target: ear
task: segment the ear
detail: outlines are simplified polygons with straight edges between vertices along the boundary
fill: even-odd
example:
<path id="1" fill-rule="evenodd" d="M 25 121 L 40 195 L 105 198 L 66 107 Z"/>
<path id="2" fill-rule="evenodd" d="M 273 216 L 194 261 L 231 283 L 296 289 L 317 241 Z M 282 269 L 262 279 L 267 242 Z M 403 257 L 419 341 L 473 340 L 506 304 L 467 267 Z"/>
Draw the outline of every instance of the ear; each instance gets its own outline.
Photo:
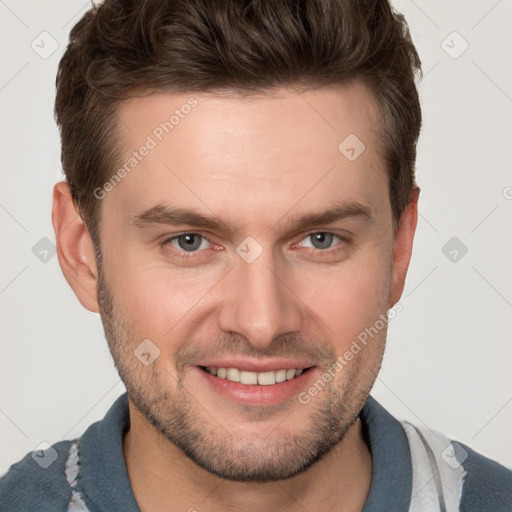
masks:
<path id="1" fill-rule="evenodd" d="M 390 299 L 390 308 L 394 306 L 400 298 L 403 292 L 407 272 L 412 252 L 414 236 L 417 224 L 418 214 L 418 208 L 417 210 L 420 189 L 416 186 L 411 193 L 410 200 L 403 213 L 400 219 L 399 226 L 395 235 L 393 253 L 392 276 Z"/>
<path id="2" fill-rule="evenodd" d="M 71 195 L 67 182 L 59 182 L 54 187 L 53 196 L 52 219 L 57 245 L 57 253 L 60 266 L 66 279 L 82 305 L 87 309 L 93 312 L 100 312 L 97 297 L 97 270 L 93 243 L 88 230 L 80 216 Z"/>

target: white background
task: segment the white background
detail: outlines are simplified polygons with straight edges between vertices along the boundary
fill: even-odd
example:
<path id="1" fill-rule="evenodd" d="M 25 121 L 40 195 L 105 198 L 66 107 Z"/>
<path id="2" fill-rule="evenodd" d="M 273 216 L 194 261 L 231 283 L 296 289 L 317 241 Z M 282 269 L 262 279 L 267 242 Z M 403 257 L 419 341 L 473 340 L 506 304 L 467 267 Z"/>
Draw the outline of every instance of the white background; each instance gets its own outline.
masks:
<path id="1" fill-rule="evenodd" d="M 424 116 L 424 126 L 419 146 L 417 174 L 421 188 L 420 217 L 413 258 L 402 302 L 403 310 L 391 323 L 384 365 L 372 394 L 397 417 L 439 430 L 512 468 L 512 339 L 512 199 L 512 94 L 512 73 L 510 64 L 512 0 L 396 0 L 395 6 L 406 15 L 423 62 L 425 77 L 420 87 Z M 92 422 L 102 417 L 116 397 L 124 391 L 107 349 L 99 317 L 82 308 L 62 276 L 56 256 L 43 264 L 31 250 L 42 237 L 54 238 L 50 218 L 52 185 L 61 178 L 59 137 L 52 115 L 56 69 L 71 28 L 90 5 L 84 0 L 7 0 L 0 2 L 1 66 L 0 70 L 1 142 L 0 224 L 1 228 L 0 303 L 1 317 L 0 400 L 0 473 L 43 441 L 54 442 L 79 435 Z M 443 246 L 455 236 L 469 249 L 455 264 L 442 253 Z M 59 44 L 55 52 L 44 60 L 31 47 L 32 42 L 50 51 L 52 37 Z M 455 55 L 463 48 L 464 41 L 452 31 L 457 31 L 470 47 L 455 60 L 443 48 Z"/>

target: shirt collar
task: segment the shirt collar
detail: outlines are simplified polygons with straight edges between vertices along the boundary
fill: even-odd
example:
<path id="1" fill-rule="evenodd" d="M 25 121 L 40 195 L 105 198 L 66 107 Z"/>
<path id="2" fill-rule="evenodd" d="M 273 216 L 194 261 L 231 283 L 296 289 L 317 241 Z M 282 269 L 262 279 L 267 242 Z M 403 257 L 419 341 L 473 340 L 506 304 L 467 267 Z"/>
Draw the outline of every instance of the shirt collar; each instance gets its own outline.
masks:
<path id="1" fill-rule="evenodd" d="M 408 512 L 410 504 L 412 489 L 412 467 L 408 443 L 400 422 L 389 413 L 373 398 L 369 397 L 360 414 L 364 434 L 370 449 L 372 457 L 372 480 L 370 490 L 362 512 Z"/>
<path id="2" fill-rule="evenodd" d="M 79 440 L 79 456 L 80 470 L 78 474 L 77 485 L 87 505 L 91 512 L 140 512 L 131 487 L 126 467 L 123 450 L 123 442 L 124 434 L 128 431 L 130 422 L 129 416 L 128 397 L 126 392 L 116 400 L 107 413 L 104 419 L 91 425 Z"/>

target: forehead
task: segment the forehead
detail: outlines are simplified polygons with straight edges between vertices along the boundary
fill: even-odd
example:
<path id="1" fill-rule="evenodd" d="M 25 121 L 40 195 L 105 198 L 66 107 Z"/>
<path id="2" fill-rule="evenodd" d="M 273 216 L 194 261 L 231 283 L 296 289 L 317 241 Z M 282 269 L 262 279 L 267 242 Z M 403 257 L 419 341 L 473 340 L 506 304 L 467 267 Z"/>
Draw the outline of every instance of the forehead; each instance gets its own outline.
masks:
<path id="1" fill-rule="evenodd" d="M 267 94 L 245 96 L 185 93 L 158 93 L 130 100 L 122 104 L 118 112 L 119 123 L 117 135 L 124 149 L 123 162 L 127 171 L 108 195 L 108 202 L 116 205 L 118 211 L 142 210 L 161 204 L 179 207 L 192 206 L 197 210 L 229 216 L 263 217 L 266 213 L 273 218 L 295 207 L 324 206 L 326 202 L 334 203 L 345 197 L 362 203 L 375 202 L 381 196 L 387 197 L 387 175 L 380 149 L 379 114 L 375 99 L 363 84 L 355 83 L 342 88 L 325 88 L 300 92 L 293 89 L 280 89 Z"/>
<path id="2" fill-rule="evenodd" d="M 136 145 L 141 135 L 152 134 L 159 142 L 172 143 L 172 139 L 178 143 L 189 137 L 192 130 L 197 137 L 202 136 L 207 139 L 196 138 L 195 143 L 196 148 L 216 138 L 220 141 L 228 133 L 233 143 L 244 139 L 247 135 L 272 138 L 276 135 L 280 135 L 280 142 L 284 142 L 286 134 L 293 136 L 289 141 L 294 149 L 306 139 L 315 144 L 317 136 L 327 136 L 326 143 L 334 143 L 345 134 L 356 132 L 367 139 L 376 133 L 380 117 L 375 97 L 362 82 L 352 82 L 343 86 L 303 90 L 284 88 L 270 90 L 264 93 L 243 95 L 234 91 L 214 93 L 169 93 L 159 92 L 134 98 L 121 103 L 117 113 L 119 138 L 132 147 Z"/>

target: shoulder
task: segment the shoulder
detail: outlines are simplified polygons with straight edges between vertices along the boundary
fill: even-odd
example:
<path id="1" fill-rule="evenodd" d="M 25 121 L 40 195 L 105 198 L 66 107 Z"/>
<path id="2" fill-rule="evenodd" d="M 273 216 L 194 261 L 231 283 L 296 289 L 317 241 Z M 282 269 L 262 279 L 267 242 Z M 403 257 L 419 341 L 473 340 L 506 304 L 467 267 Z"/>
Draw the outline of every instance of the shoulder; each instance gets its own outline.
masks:
<path id="1" fill-rule="evenodd" d="M 413 471 L 413 496 L 416 489 L 424 502 L 432 500 L 446 503 L 446 510 L 460 510 L 460 512 L 481 512 L 487 510 L 495 512 L 510 512 L 512 508 L 512 472 L 500 464 L 487 458 L 461 443 L 449 439 L 442 434 L 425 428 L 419 428 L 403 421 L 402 426 L 406 434 L 409 446 Z"/>
<path id="2" fill-rule="evenodd" d="M 459 445 L 467 452 L 467 457 L 462 464 L 465 470 L 464 485 L 460 508 L 461 512 L 469 512 L 487 510 L 491 509 L 498 512 L 505 511 L 510 512 L 512 509 L 512 472 L 500 464 L 474 451 L 470 448 L 464 445 Z"/>
<path id="3" fill-rule="evenodd" d="M 0 512 L 26 512 L 65 511 L 72 496 L 72 491 L 66 478 L 65 469 L 73 441 L 61 441 L 45 449 L 28 453 L 23 459 L 13 464 L 5 474 L 0 477 Z"/>

